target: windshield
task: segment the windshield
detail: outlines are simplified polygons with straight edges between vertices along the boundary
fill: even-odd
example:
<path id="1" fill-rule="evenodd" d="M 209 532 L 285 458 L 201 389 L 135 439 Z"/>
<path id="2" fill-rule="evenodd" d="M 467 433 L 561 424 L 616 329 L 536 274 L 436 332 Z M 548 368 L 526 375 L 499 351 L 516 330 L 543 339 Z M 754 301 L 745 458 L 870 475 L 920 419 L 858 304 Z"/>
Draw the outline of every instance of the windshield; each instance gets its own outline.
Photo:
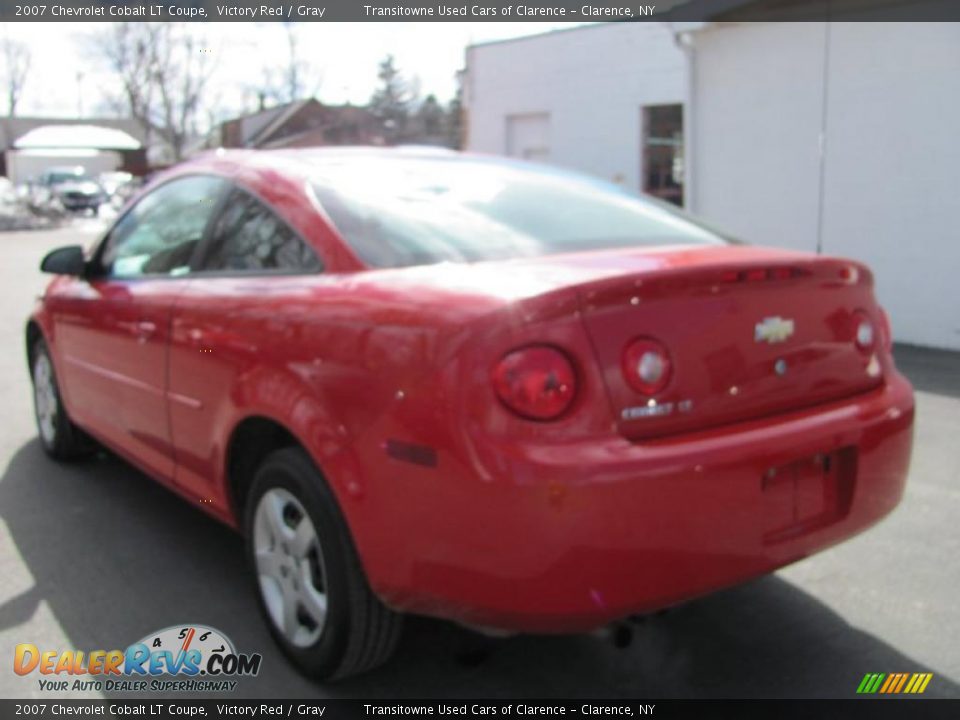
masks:
<path id="1" fill-rule="evenodd" d="M 89 176 L 81 172 L 55 171 L 48 174 L 50 184 L 61 184 L 71 182 L 92 182 L 92 178 Z"/>
<path id="2" fill-rule="evenodd" d="M 635 196 L 614 185 L 545 167 L 478 160 L 379 157 L 326 161 L 312 173 L 312 186 L 317 199 L 343 237 L 364 262 L 375 267 L 396 267 L 444 262 L 467 262 L 536 256 L 588 250 L 676 244 L 727 244 L 731 241 L 662 203 Z"/>

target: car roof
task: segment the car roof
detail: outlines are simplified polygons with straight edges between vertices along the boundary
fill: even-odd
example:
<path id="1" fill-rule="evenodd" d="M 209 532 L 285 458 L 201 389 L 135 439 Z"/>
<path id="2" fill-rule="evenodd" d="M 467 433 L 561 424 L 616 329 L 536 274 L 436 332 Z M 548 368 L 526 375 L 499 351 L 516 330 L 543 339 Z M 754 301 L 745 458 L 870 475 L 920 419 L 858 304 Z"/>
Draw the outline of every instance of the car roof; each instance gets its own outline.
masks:
<path id="1" fill-rule="evenodd" d="M 397 146 L 332 146 L 244 151 L 248 154 L 255 154 L 259 156 L 270 156 L 302 162 L 321 161 L 346 157 L 417 158 L 455 157 L 462 154 L 457 151 L 444 147 L 420 145 L 401 145 Z"/>
<path id="2" fill-rule="evenodd" d="M 227 164 L 256 169 L 260 168 L 294 172 L 299 175 L 310 175 L 311 171 L 329 161 L 341 161 L 345 159 L 422 160 L 437 160 L 468 161 L 507 166 L 530 166 L 530 163 L 513 158 L 476 153 L 470 153 L 437 146 L 414 145 L 389 146 L 341 146 L 277 149 L 215 149 L 196 156 L 186 164 Z M 549 166 L 541 166 L 545 170 L 549 170 Z"/>
<path id="3" fill-rule="evenodd" d="M 623 188 L 611 184 L 601 179 L 573 172 L 564 168 L 536 163 L 521 159 L 481 153 L 465 152 L 437 146 L 411 145 L 388 146 L 337 146 L 281 149 L 215 149 L 195 156 L 190 160 L 171 169 L 172 174 L 211 170 L 230 173 L 234 169 L 250 171 L 263 178 L 278 172 L 291 178 L 309 179 L 328 162 L 339 162 L 347 159 L 392 161 L 397 160 L 424 160 L 472 163 L 507 169 L 522 169 L 543 175 L 574 176 L 581 181 L 592 182 L 623 193 Z"/>

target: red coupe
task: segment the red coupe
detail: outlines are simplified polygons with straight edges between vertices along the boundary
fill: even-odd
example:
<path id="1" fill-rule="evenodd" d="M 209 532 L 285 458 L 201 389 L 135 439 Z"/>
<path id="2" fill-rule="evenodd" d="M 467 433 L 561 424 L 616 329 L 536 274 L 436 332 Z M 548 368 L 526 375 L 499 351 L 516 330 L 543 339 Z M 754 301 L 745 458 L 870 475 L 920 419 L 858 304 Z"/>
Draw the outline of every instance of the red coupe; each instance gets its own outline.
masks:
<path id="1" fill-rule="evenodd" d="M 221 152 L 173 169 L 139 195 L 89 253 L 75 245 L 50 253 L 41 269 L 56 274 L 25 330 L 40 440 L 53 458 L 73 457 L 99 442 L 244 535 L 263 613 L 280 647 L 306 674 L 329 679 L 364 671 L 385 660 L 396 645 L 403 612 L 433 615 L 489 631 L 578 632 L 677 603 L 771 571 L 846 539 L 890 513 L 903 494 L 911 450 L 914 409 L 911 385 L 894 368 L 888 320 L 874 298 L 872 272 L 856 261 L 741 245 L 665 206 L 591 179 L 539 166 L 431 150 L 338 149 L 317 151 Z"/>

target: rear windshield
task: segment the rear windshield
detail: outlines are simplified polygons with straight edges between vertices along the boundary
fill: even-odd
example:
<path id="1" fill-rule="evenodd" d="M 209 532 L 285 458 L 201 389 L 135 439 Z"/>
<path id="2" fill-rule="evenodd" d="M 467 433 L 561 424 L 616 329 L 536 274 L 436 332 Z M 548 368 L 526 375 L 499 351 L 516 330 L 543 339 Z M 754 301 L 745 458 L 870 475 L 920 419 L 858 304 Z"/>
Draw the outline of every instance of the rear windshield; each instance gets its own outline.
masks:
<path id="1" fill-rule="evenodd" d="M 316 197 L 340 233 L 366 265 L 377 267 L 396 267 L 447 262 L 469 262 L 537 256 L 588 250 L 676 244 L 726 244 L 732 241 L 699 224 L 663 203 L 641 198 L 612 185 L 573 174 L 531 165 L 477 160 L 405 158 L 346 158 L 326 161 L 312 173 L 312 186 Z"/>

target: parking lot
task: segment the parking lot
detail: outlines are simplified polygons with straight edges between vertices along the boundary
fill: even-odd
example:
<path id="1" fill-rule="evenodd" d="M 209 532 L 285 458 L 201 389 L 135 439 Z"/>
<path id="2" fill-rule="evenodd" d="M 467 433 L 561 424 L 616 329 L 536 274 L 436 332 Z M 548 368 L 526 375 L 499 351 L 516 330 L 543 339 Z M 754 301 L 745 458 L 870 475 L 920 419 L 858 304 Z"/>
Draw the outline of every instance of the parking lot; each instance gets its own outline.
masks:
<path id="1" fill-rule="evenodd" d="M 58 465 L 45 457 L 35 437 L 23 344 L 23 323 L 45 281 L 37 270 L 41 256 L 52 247 L 95 238 L 98 222 L 81 219 L 74 227 L 48 232 L 0 234 L 0 329 L 4 351 L 0 357 L 0 382 L 4 428 L 0 440 L 0 696 L 41 697 L 36 678 L 15 676 L 10 662 L 15 644 L 29 642 L 48 649 L 118 649 L 162 627 L 199 622 L 223 630 L 240 650 L 264 655 L 260 676 L 242 681 L 233 697 L 414 697 L 453 696 L 681 698 L 685 697 L 851 697 L 866 672 L 933 672 L 925 697 L 960 697 L 960 371 L 960 354 L 899 348 L 898 359 L 917 387 L 918 415 L 913 465 L 906 497 L 900 508 L 879 526 L 847 543 L 767 577 L 637 622 L 633 644 L 624 650 L 594 636 L 484 639 L 445 623 L 415 618 L 408 621 L 399 651 L 389 664 L 369 675 L 324 688 L 299 677 L 276 650 L 259 617 L 243 561 L 240 538 L 117 459 L 106 456 L 73 465 Z"/>

